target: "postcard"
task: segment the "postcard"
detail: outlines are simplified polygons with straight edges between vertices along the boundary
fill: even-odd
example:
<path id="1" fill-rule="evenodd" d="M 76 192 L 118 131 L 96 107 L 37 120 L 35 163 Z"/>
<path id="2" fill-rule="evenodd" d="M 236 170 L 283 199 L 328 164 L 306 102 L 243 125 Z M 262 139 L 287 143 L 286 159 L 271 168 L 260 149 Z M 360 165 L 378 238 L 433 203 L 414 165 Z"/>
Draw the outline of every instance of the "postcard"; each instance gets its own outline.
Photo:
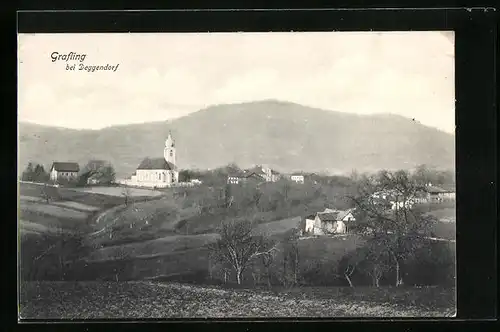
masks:
<path id="1" fill-rule="evenodd" d="M 249 318 L 452 317 L 456 314 L 455 92 L 454 34 L 451 30 L 412 32 L 143 33 L 18 34 L 19 318 L 32 320 L 178 318 Z"/>

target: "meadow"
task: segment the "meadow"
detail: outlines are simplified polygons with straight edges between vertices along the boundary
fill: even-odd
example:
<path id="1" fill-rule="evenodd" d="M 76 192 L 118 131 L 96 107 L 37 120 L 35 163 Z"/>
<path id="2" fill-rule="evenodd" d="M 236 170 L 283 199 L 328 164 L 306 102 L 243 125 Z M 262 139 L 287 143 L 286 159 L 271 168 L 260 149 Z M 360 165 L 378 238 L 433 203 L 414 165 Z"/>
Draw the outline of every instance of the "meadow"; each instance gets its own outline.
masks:
<path id="1" fill-rule="evenodd" d="M 118 186 L 111 186 L 107 187 L 99 186 L 95 186 L 93 187 L 89 187 L 77 188 L 73 189 L 76 191 L 88 193 L 104 195 L 108 196 L 123 197 L 124 195 L 124 187 Z M 147 189 L 127 187 L 126 192 L 130 197 L 151 197 L 160 196 L 164 193 L 162 191 Z"/>
<path id="2" fill-rule="evenodd" d="M 346 282 L 339 274 L 339 265 L 343 257 L 363 246 L 365 240 L 357 235 L 312 237 L 300 239 L 297 243 L 300 257 L 300 287 L 297 292 L 308 300 L 294 298 L 293 289 L 283 289 L 279 275 L 283 259 L 281 251 L 275 258 L 276 276 L 272 278 L 273 294 L 262 293 L 259 289 L 267 287 L 264 279 L 257 282 L 250 268 L 244 275 L 244 286 L 253 290 L 219 289 L 223 287 L 236 288 L 234 276 L 230 274 L 227 283 L 222 282 L 220 274 L 208 272 L 212 267 L 207 246 L 217 240 L 216 230 L 222 221 L 237 218 L 248 218 L 257 224 L 256 231 L 279 241 L 293 229 L 299 227 L 302 215 L 309 211 L 300 205 L 273 205 L 272 197 L 281 197 L 273 193 L 257 207 L 244 200 L 236 201 L 232 209 L 224 209 L 216 198 L 210 202 L 203 191 L 186 194 L 163 190 L 160 196 L 150 190 L 137 190 L 125 206 L 123 196 L 118 196 L 119 187 L 78 190 L 67 188 L 58 188 L 54 197 L 48 204 L 40 187 L 21 184 L 20 189 L 20 225 L 22 240 L 34 245 L 25 247 L 21 264 L 44 250 L 44 243 L 39 241 L 39 235 L 59 232 L 78 233 L 84 236 L 90 246 L 81 257 L 76 258 L 70 270 L 64 272 L 64 279 L 72 283 L 32 282 L 24 284 L 24 314 L 28 317 L 36 316 L 51 317 L 98 318 L 100 314 L 96 309 L 81 313 L 73 301 L 87 301 L 96 308 L 101 308 L 93 302 L 121 303 L 117 308 L 100 311 L 110 315 L 117 314 L 122 307 L 129 317 L 196 317 L 221 315 L 210 306 L 220 306 L 216 298 L 206 295 L 224 291 L 230 302 L 246 293 L 255 302 L 255 309 L 245 308 L 240 302 L 238 307 L 225 308 L 224 317 L 255 314 L 259 316 L 356 316 L 356 311 L 366 316 L 375 315 L 437 315 L 450 314 L 450 306 L 439 309 L 424 309 L 421 298 L 433 298 L 429 292 L 413 288 L 401 293 L 391 290 L 374 290 L 361 279 L 357 279 L 356 290 L 349 296 L 340 291 L 334 291 L 335 287 L 345 290 Z M 144 307 L 140 293 L 148 294 L 152 290 L 165 290 L 166 296 L 177 293 L 178 289 L 191 289 L 187 294 L 191 301 L 177 301 L 175 296 L 166 302 L 159 300 L 151 304 L 149 312 L 141 316 L 132 316 L 143 313 L 142 309 L 129 308 L 115 297 L 131 296 L 131 303 Z M 455 223 L 445 222 L 447 217 L 454 214 L 454 206 L 425 207 L 441 221 L 436 223 L 433 231 L 436 238 L 455 239 Z M 68 306 L 61 306 L 52 301 L 32 298 L 35 293 L 42 294 L 48 291 L 58 298 L 66 298 Z M 41 266 L 42 271 L 27 272 L 42 280 L 60 280 L 57 273 L 42 274 L 45 265 Z M 277 305 L 288 301 L 307 301 L 286 309 Z M 373 292 L 385 292 L 384 302 L 376 302 L 377 295 Z M 441 291 L 449 298 L 451 290 Z M 154 283 L 134 282 L 151 279 Z M 44 264 L 53 264 L 52 256 Z M 193 303 L 188 307 L 183 309 L 186 303 Z M 314 201 L 313 206 L 322 204 Z"/>
<path id="3" fill-rule="evenodd" d="M 274 292 L 239 289 L 226 289 L 209 286 L 199 286 L 174 283 L 128 282 L 31 282 L 23 284 L 20 299 L 20 316 L 24 319 L 64 319 L 81 320 L 85 319 L 156 318 L 166 319 L 173 318 L 215 318 L 266 317 L 271 318 L 318 317 L 331 318 L 354 317 L 454 317 L 454 290 L 434 287 L 417 289 L 371 288 L 362 287 L 354 289 L 336 288 L 301 288 L 300 291 Z"/>

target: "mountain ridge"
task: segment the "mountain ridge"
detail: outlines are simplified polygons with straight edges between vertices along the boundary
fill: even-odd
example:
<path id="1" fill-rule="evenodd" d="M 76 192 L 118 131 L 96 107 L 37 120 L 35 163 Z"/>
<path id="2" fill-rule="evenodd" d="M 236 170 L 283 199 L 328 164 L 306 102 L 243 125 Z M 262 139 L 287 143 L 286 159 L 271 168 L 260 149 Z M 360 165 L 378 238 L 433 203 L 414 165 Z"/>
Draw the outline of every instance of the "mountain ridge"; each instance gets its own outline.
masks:
<path id="1" fill-rule="evenodd" d="M 253 102 L 213 105 L 178 118 L 161 121 L 112 126 L 99 129 L 75 129 L 46 126 L 25 122 L 19 122 L 19 173 L 30 161 L 41 163 L 48 168 L 54 160 L 71 160 L 82 164 L 91 159 L 105 159 L 114 164 L 118 177 L 128 177 L 145 157 L 162 156 L 164 140 L 170 130 L 176 140 L 179 167 L 201 169 L 214 168 L 233 162 L 243 167 L 264 163 L 281 171 L 303 171 L 337 173 L 348 172 L 353 169 L 366 170 L 412 168 L 419 164 L 426 164 L 440 168 L 453 168 L 455 149 L 454 135 L 421 124 L 399 115 L 389 114 L 364 115 L 325 110 L 277 100 L 263 100 Z"/>

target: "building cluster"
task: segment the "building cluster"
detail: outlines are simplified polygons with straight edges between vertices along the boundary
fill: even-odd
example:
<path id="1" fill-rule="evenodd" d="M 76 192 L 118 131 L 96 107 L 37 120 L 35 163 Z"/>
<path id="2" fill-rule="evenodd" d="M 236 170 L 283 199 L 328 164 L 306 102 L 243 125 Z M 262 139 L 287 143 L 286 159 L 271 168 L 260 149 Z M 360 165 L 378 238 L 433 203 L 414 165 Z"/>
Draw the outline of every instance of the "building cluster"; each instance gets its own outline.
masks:
<path id="1" fill-rule="evenodd" d="M 455 188 L 452 186 L 446 186 L 440 187 L 436 186 L 431 183 L 429 183 L 420 190 L 409 196 L 405 197 L 399 192 L 395 190 L 387 190 L 375 192 L 371 196 L 374 201 L 383 204 L 389 204 L 392 210 L 404 208 L 411 208 L 413 205 L 421 203 L 437 203 L 455 200 L 456 198 Z"/>
<path id="2" fill-rule="evenodd" d="M 438 204 L 442 202 L 451 201 L 455 200 L 456 196 L 454 187 L 445 186 L 439 187 L 429 183 L 419 191 L 410 197 L 404 197 L 395 190 L 387 190 L 375 192 L 371 195 L 372 203 L 376 204 L 378 203 L 387 207 L 387 211 L 395 210 L 405 208 L 412 208 L 415 204 L 428 203 L 434 203 Z M 339 234 L 345 234 L 349 232 L 349 228 L 356 219 L 354 215 L 355 209 L 341 210 L 327 208 L 323 211 L 320 211 L 305 217 L 301 231 L 302 235 L 316 235 Z"/>
<path id="3" fill-rule="evenodd" d="M 298 174 L 282 174 L 266 166 L 259 165 L 252 168 L 244 170 L 236 171 L 231 172 L 228 176 L 227 181 L 228 184 L 235 184 L 246 183 L 250 181 L 265 182 L 275 182 L 281 179 L 287 179 L 297 183 L 304 184 L 304 175 Z"/>

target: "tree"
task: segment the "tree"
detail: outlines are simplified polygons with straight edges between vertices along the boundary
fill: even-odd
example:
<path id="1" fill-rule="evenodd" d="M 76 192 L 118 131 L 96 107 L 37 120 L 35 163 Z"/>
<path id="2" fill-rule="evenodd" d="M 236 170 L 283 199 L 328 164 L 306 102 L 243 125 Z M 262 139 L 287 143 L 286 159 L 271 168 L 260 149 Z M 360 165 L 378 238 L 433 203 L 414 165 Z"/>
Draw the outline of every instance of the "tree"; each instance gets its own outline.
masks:
<path id="1" fill-rule="evenodd" d="M 434 168 L 431 168 L 424 164 L 418 166 L 413 173 L 412 177 L 415 181 L 421 185 L 427 185 L 429 182 L 436 185 L 453 184 L 455 183 L 455 178 L 454 180 L 455 175 L 453 171 L 447 170 L 438 170 Z"/>
<path id="2" fill-rule="evenodd" d="M 373 286 L 378 287 L 380 286 L 380 280 L 386 272 L 388 272 L 391 266 L 390 258 L 386 249 L 385 244 L 377 239 L 371 239 L 362 250 L 357 251 L 357 267 L 371 277 Z M 396 281 L 396 286 L 400 286 L 400 281 Z"/>
<path id="3" fill-rule="evenodd" d="M 130 195 L 131 197 L 131 189 L 128 187 L 124 187 L 122 191 L 122 196 L 124 196 L 124 203 L 127 207 L 128 206 Z"/>
<path id="4" fill-rule="evenodd" d="M 38 182 L 45 182 L 49 180 L 49 175 L 44 169 L 43 165 L 37 164 L 34 169 L 33 176 L 33 181 Z"/>
<path id="5" fill-rule="evenodd" d="M 216 261 L 220 262 L 224 266 L 226 265 L 231 267 L 235 273 L 238 284 L 241 284 L 243 273 L 252 262 L 256 258 L 271 254 L 276 249 L 276 245 L 262 235 L 255 234 L 252 223 L 246 220 L 227 221 L 222 223 L 218 230 L 219 238 L 210 248 L 212 255 Z"/>
<path id="6" fill-rule="evenodd" d="M 44 169 L 43 165 L 38 164 L 34 165 L 34 163 L 30 162 L 27 166 L 25 170 L 22 174 L 22 180 L 24 181 L 41 182 L 47 182 L 49 178 L 49 174 Z"/>
<path id="7" fill-rule="evenodd" d="M 285 287 L 293 286 L 298 284 L 299 274 L 299 258 L 298 239 L 299 237 L 298 230 L 294 229 L 291 233 L 286 235 L 283 242 L 283 269 L 282 282 Z"/>
<path id="8" fill-rule="evenodd" d="M 181 170 L 179 173 L 179 182 L 187 182 L 191 181 L 194 177 L 193 178 L 193 173 L 189 170 Z"/>
<path id="9" fill-rule="evenodd" d="M 79 185 L 86 185 L 89 179 L 94 179 L 96 183 L 109 185 L 115 181 L 115 176 L 116 174 L 114 168 L 111 163 L 103 160 L 90 160 L 82 169 L 79 176 L 78 181 Z"/>
<path id="10" fill-rule="evenodd" d="M 414 207 L 413 201 L 424 188 L 418 181 L 411 178 L 407 171 L 390 172 L 385 170 L 372 177 L 365 177 L 360 181 L 357 196 L 351 198 L 356 206 L 356 215 L 355 229 L 371 237 L 371 249 L 377 252 L 367 256 L 374 261 L 370 266 L 372 278 L 376 278 L 384 270 L 379 263 L 388 257 L 392 259 L 396 273 L 396 287 L 403 283 L 400 268 L 402 263 L 420 247 L 425 244 L 425 237 L 430 234 L 430 227 L 435 220 L 433 217 L 427 216 Z"/>
<path id="11" fill-rule="evenodd" d="M 23 171 L 22 176 L 22 180 L 25 181 L 33 181 L 34 173 L 34 167 L 32 162 L 29 162 L 25 170 Z"/>

